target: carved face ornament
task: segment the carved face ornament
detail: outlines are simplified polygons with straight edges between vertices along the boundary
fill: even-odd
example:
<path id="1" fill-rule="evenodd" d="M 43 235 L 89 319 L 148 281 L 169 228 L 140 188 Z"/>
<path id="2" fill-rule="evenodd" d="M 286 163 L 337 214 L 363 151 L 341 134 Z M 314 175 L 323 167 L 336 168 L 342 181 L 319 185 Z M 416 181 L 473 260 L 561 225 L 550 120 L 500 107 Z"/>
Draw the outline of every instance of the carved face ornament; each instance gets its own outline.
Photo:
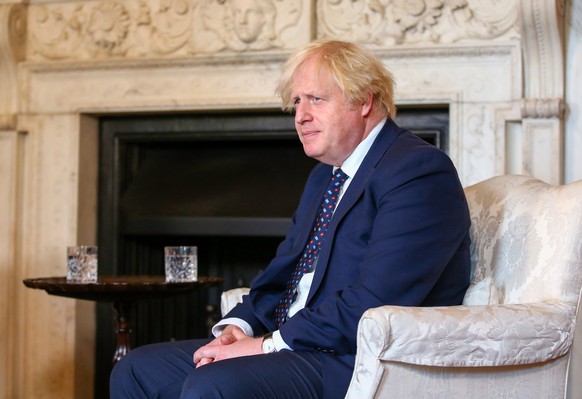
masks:
<path id="1" fill-rule="evenodd" d="M 264 11 L 258 3 L 254 0 L 235 0 L 232 4 L 232 10 L 234 18 L 234 26 L 236 34 L 243 42 L 248 43 L 256 41 L 259 36 L 262 32 L 266 23 L 266 19 Z"/>

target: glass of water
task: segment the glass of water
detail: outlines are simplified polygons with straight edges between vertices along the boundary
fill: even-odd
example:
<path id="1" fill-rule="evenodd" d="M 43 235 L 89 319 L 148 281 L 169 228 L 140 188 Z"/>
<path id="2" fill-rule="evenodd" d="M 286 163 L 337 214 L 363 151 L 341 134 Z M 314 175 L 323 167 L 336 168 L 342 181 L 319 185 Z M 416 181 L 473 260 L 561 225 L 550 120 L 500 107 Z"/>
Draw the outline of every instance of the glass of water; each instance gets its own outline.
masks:
<path id="1" fill-rule="evenodd" d="M 197 259 L 197 246 L 169 246 L 164 248 L 165 254 L 165 270 L 166 282 L 190 282 L 197 281 L 198 268 Z"/>
<path id="2" fill-rule="evenodd" d="M 66 278 L 67 282 L 78 283 L 93 283 L 97 282 L 98 274 L 98 248 L 95 246 L 69 246 L 67 249 L 67 274 Z"/>

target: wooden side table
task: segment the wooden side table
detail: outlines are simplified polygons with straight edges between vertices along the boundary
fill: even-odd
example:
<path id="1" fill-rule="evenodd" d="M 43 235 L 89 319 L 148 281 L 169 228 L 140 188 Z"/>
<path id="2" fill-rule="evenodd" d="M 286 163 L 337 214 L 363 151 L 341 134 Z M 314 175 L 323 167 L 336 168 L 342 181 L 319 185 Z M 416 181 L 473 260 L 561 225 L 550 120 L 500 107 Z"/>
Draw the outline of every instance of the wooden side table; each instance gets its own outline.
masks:
<path id="1" fill-rule="evenodd" d="M 165 283 L 165 276 L 100 276 L 97 282 L 84 284 L 67 282 L 65 277 L 53 277 L 26 279 L 22 281 L 26 287 L 45 290 L 48 294 L 78 299 L 112 303 L 116 313 L 116 326 L 117 344 L 113 359 L 114 364 L 118 361 L 131 349 L 130 334 L 132 330 L 130 316 L 131 308 L 136 301 L 165 298 L 187 293 L 195 289 L 220 285 L 224 280 L 220 277 L 199 276 L 196 282 Z"/>

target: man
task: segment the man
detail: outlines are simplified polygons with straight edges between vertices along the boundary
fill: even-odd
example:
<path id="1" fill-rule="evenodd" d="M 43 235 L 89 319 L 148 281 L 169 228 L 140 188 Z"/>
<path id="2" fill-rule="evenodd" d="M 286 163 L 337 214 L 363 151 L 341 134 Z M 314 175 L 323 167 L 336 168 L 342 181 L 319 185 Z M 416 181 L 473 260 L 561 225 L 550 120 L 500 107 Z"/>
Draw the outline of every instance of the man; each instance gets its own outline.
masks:
<path id="1" fill-rule="evenodd" d="M 253 282 L 250 293 L 212 330 L 218 338 L 158 344 L 135 349 L 117 364 L 111 376 L 111 398 L 342 398 L 346 393 L 354 366 L 357 324 L 365 309 L 384 305 L 421 306 L 457 305 L 461 303 L 469 281 L 469 214 L 463 191 L 454 167 L 446 154 L 394 124 L 393 77 L 372 53 L 354 44 L 337 41 L 318 41 L 310 44 L 294 53 L 286 63 L 278 89 L 284 107 L 294 111 L 297 132 L 307 155 L 321 161 L 310 174 L 288 233 L 270 264 Z"/>

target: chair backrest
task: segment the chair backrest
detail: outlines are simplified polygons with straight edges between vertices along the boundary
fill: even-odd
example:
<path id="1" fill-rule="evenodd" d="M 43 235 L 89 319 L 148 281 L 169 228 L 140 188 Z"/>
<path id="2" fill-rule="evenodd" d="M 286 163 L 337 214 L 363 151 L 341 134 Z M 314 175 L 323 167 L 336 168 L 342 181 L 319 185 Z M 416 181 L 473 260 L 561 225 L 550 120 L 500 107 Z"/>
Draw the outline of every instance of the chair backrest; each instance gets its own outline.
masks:
<path id="1" fill-rule="evenodd" d="M 469 305 L 528 303 L 546 301 L 562 303 L 576 308 L 582 284 L 582 181 L 560 186 L 550 185 L 531 177 L 506 175 L 492 178 L 476 184 L 465 189 L 471 216 L 471 250 L 472 272 L 471 283 L 463 304 Z"/>

